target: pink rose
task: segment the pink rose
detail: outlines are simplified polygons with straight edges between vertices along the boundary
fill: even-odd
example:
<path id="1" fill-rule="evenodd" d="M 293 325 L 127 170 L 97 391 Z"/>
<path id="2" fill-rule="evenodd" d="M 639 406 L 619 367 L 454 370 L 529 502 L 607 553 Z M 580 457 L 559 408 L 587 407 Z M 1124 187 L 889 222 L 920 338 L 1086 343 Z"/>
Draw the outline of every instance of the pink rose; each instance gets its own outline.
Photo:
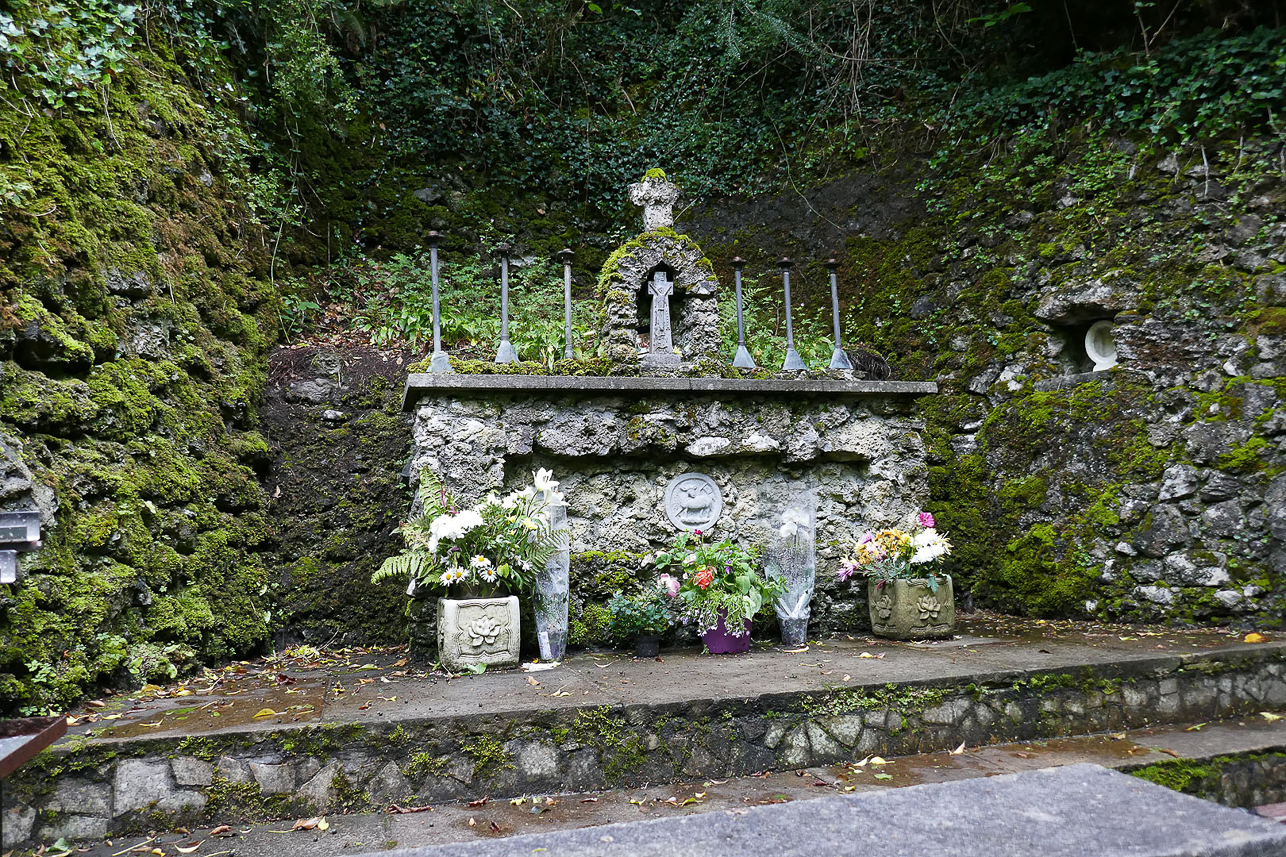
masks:
<path id="1" fill-rule="evenodd" d="M 671 599 L 677 596 L 680 590 L 681 584 L 679 580 L 667 574 L 662 574 L 657 582 Z"/>
<path id="2" fill-rule="evenodd" d="M 921 512 L 918 516 L 918 521 L 920 525 L 926 528 L 934 528 L 936 525 L 935 520 L 932 514 L 928 512 Z"/>

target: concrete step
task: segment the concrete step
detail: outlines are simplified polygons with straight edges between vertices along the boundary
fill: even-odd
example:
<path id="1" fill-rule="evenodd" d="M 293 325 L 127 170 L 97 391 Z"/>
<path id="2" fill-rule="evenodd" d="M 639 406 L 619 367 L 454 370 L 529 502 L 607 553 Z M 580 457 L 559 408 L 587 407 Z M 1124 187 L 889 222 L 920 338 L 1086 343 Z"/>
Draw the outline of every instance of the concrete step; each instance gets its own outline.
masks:
<path id="1" fill-rule="evenodd" d="M 1036 625 L 1014 631 L 977 625 L 956 640 L 922 646 L 856 638 L 821 641 L 802 653 L 764 644 L 744 657 L 710 657 L 694 651 L 666 651 L 660 660 L 637 661 L 617 653 L 583 653 L 547 672 L 494 674 L 452 679 L 412 669 L 396 654 L 332 661 L 295 655 L 256 665 L 238 665 L 227 681 L 163 689 L 92 712 L 70 737 L 5 783 L 4 846 L 8 848 L 67 838 L 94 839 L 160 827 L 351 812 L 410 803 L 466 802 L 490 795 L 552 794 L 728 777 L 836 764 L 871 754 L 888 758 L 972 746 L 1211 720 L 1286 708 L 1286 643 L 1242 644 L 1215 633 Z"/>
<path id="2" fill-rule="evenodd" d="M 883 760 L 860 759 L 841 765 L 580 794 L 495 796 L 481 804 L 453 803 L 327 816 L 328 830 L 292 830 L 295 820 L 237 827 L 212 840 L 208 828 L 193 830 L 190 835 L 164 834 L 149 844 L 177 857 L 176 847 L 208 841 L 198 853 L 234 849 L 239 857 L 267 857 L 298 852 L 309 857 L 327 857 L 390 848 L 492 840 L 532 832 L 550 832 L 641 820 L 743 810 L 752 807 L 1006 775 L 1060 766 L 1094 763 L 1187 786 L 1206 797 L 1238 806 L 1286 798 L 1286 722 L 1257 718 L 972 748 Z M 107 857 L 148 837 L 98 844 L 86 853 L 91 857 Z M 1247 771 L 1258 779 L 1244 783 Z"/>

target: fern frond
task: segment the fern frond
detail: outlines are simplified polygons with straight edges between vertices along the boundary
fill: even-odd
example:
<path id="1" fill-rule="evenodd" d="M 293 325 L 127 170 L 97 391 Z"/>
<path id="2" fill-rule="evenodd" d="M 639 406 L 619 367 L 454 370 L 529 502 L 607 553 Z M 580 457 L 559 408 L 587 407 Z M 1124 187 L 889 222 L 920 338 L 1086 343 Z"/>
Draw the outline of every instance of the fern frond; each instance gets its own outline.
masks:
<path id="1" fill-rule="evenodd" d="M 409 551 L 386 559 L 381 565 L 379 569 L 373 573 L 371 579 L 372 583 L 378 583 L 391 577 L 420 577 L 422 570 L 431 569 L 436 563 L 435 557 L 426 551 Z"/>

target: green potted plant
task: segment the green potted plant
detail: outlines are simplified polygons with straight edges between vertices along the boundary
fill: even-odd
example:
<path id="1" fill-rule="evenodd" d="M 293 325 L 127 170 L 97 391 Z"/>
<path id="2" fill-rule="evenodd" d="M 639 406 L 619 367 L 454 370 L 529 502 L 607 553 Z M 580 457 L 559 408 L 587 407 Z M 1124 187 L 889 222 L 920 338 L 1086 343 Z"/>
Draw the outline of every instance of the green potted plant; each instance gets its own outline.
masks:
<path id="1" fill-rule="evenodd" d="M 894 639 L 924 639 L 949 637 L 953 633 L 955 614 L 951 576 L 939 573 L 936 567 L 941 558 L 950 552 L 951 546 L 945 535 L 937 531 L 933 515 L 921 511 L 910 531 L 894 528 L 866 532 L 853 547 L 851 552 L 838 569 L 837 576 L 845 582 L 857 574 L 867 578 L 870 616 L 873 634 Z"/>
<path id="2" fill-rule="evenodd" d="M 667 570 L 661 581 L 667 592 L 672 590 L 681 604 L 681 621 L 693 623 L 711 654 L 748 652 L 753 617 L 785 590 L 782 581 L 765 579 L 758 571 L 758 552 L 753 548 L 744 548 L 729 540 L 713 543 L 706 541 L 700 529 L 690 533 L 680 533 L 671 549 L 656 555 L 655 564 L 658 569 Z"/>
<path id="3" fill-rule="evenodd" d="M 443 666 L 454 672 L 481 664 L 489 666 L 517 666 L 519 653 L 519 611 L 517 594 L 533 591 L 535 578 L 561 544 L 561 532 L 554 513 L 565 501 L 549 471 L 539 470 L 532 485 L 501 498 L 492 494 L 472 506 L 459 505 L 430 471 L 422 472 L 418 497 L 421 512 L 400 527 L 407 549 L 385 561 L 371 579 L 375 582 L 394 576 L 409 576 L 407 595 L 414 597 L 437 594 L 437 624 L 438 656 Z"/>
<path id="4" fill-rule="evenodd" d="M 610 616 L 609 630 L 617 640 L 633 640 L 636 657 L 645 658 L 656 657 L 659 652 L 659 638 L 672 623 L 669 600 L 661 582 L 636 594 L 626 595 L 618 590 L 607 605 Z"/>

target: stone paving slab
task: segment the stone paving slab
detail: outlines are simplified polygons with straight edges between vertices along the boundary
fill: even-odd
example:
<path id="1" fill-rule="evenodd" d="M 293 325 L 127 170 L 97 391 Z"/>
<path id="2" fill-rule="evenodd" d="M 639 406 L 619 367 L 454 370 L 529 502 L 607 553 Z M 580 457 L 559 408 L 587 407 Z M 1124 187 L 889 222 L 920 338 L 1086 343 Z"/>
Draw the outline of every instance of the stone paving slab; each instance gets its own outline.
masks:
<path id="1" fill-rule="evenodd" d="M 1286 850 L 1286 829 L 1267 820 L 1184 795 L 1098 766 L 1082 764 L 1031 772 L 697 816 L 522 836 L 487 842 L 462 843 L 389 852 L 396 857 L 526 857 L 537 852 L 556 857 L 672 857 L 733 857 L 771 853 L 788 857 L 824 854 L 854 857 L 1007 857 L 1085 857 L 1280 857 Z"/>

